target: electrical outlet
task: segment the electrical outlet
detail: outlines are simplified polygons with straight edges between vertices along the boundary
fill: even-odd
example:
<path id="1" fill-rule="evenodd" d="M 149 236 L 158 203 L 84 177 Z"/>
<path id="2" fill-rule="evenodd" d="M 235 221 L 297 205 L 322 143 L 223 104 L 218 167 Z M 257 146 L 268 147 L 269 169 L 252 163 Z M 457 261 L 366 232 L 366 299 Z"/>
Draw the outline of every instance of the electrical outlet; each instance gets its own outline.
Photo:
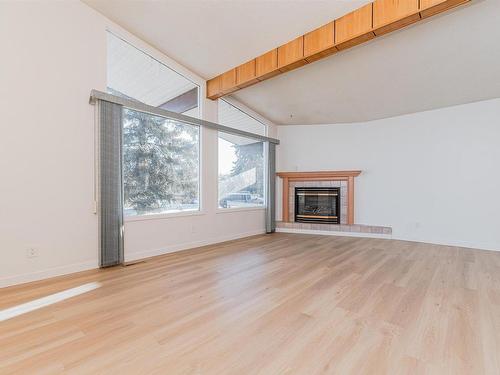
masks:
<path id="1" fill-rule="evenodd" d="M 191 234 L 195 234 L 196 232 L 196 227 L 193 223 L 193 225 L 191 225 Z"/>
<path id="2" fill-rule="evenodd" d="M 33 258 L 38 257 L 38 250 L 34 248 L 30 248 L 26 250 L 26 257 L 29 258 Z"/>

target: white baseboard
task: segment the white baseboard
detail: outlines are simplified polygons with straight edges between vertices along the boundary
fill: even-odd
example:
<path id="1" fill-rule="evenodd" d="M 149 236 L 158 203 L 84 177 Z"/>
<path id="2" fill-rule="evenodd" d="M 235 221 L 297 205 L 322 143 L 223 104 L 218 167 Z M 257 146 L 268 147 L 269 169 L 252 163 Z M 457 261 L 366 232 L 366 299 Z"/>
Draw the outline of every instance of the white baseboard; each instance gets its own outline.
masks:
<path id="1" fill-rule="evenodd" d="M 69 274 L 98 268 L 98 264 L 97 259 L 95 260 L 64 266 L 56 267 L 48 269 L 25 274 L 4 277 L 0 279 L 0 288 L 26 283 Z M 125 254 L 125 262 L 129 262 L 151 257 L 190 249 L 197 247 L 209 245 L 236 239 L 248 237 L 266 233 L 262 230 L 254 231 L 218 237 L 206 240 L 190 242 L 170 247 L 133 253 L 129 255 Z"/>
<path id="2" fill-rule="evenodd" d="M 197 241 L 189 242 L 177 245 L 174 245 L 157 249 L 142 251 L 141 252 L 127 253 L 127 250 L 125 248 L 125 262 L 135 261 L 155 256 L 167 254 L 180 251 L 187 250 L 198 247 L 210 245 L 232 240 L 248 237 L 266 233 L 262 230 L 256 230 L 258 231 L 253 231 L 235 234 L 231 235 L 221 236 L 206 240 Z"/>
<path id="3" fill-rule="evenodd" d="M 36 272 L 0 278 L 0 288 L 6 287 L 29 282 L 37 281 L 49 278 L 98 268 L 98 263 L 96 259 L 90 261 L 52 268 Z M 344 232 L 325 231 L 285 228 L 277 228 L 275 232 L 323 235 L 370 238 L 379 238 L 418 242 L 432 243 L 440 245 L 464 247 L 483 250 L 496 251 L 500 251 L 500 248 L 487 244 L 480 246 L 479 245 L 460 241 L 454 241 L 453 243 L 442 241 L 422 241 L 414 239 L 394 237 L 390 235 L 366 233 Z M 207 240 L 189 242 L 171 247 L 132 253 L 124 258 L 126 262 L 134 261 L 160 255 L 186 250 L 194 248 L 257 235 L 264 234 L 263 230 L 242 233 L 218 237 Z"/>
<path id="4" fill-rule="evenodd" d="M 484 244 L 472 243 L 464 241 L 447 241 L 431 239 L 423 240 L 411 238 L 407 238 L 384 234 L 363 233 L 351 232 L 343 232 L 311 230 L 304 229 L 282 228 L 277 228 L 275 232 L 306 234 L 338 236 L 353 237 L 368 238 L 377 238 L 398 240 L 402 241 L 423 243 L 448 246 L 467 248 L 484 251 L 500 251 L 500 246 L 498 247 L 488 244 Z"/>
<path id="5" fill-rule="evenodd" d="M 423 239 L 407 238 L 396 236 L 392 238 L 396 240 L 414 242 L 432 244 L 439 245 L 455 247 L 465 248 L 477 250 L 488 251 L 493 251 L 497 252 L 500 251 L 500 245 L 496 245 L 487 243 L 475 243 L 467 241 L 455 240 L 445 240 L 432 238 L 428 239 Z"/>
<path id="6" fill-rule="evenodd" d="M 19 275 L 9 276 L 0 279 L 0 288 L 41 280 L 53 277 L 65 275 L 69 274 L 98 268 L 98 264 L 97 260 L 89 261 L 51 268 L 44 270 Z"/>
<path id="7" fill-rule="evenodd" d="M 386 234 L 366 233 L 352 232 L 332 231 L 310 230 L 306 229 L 286 228 L 276 228 L 276 232 L 288 233 L 307 234 L 322 235 L 337 236 L 352 237 L 369 238 L 373 238 L 392 239 L 392 235 Z"/>

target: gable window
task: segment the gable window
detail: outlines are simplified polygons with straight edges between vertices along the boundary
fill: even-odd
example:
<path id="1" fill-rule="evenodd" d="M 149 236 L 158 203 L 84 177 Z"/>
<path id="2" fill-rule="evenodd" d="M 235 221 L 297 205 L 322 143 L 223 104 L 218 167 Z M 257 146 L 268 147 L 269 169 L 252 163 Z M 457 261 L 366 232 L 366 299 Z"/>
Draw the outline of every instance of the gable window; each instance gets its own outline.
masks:
<path id="1" fill-rule="evenodd" d="M 132 45 L 109 32 L 108 31 L 107 46 L 107 91 L 114 95 L 136 100 L 145 104 L 198 118 L 200 114 L 199 109 L 199 86 L 188 79 Z"/>
<path id="2" fill-rule="evenodd" d="M 222 209 L 230 208 L 261 207 L 265 206 L 265 159 L 263 142 L 251 138 L 220 132 L 218 136 L 218 206 Z M 219 124 L 260 135 L 266 135 L 266 126 L 251 116 L 223 100 L 219 100 Z"/>
<path id="3" fill-rule="evenodd" d="M 222 125 L 237 129 L 256 134 L 266 136 L 267 131 L 267 126 L 250 115 L 223 99 L 218 99 L 218 123 Z"/>
<path id="4" fill-rule="evenodd" d="M 199 127 L 155 115 L 124 108 L 123 113 L 123 174 L 124 212 L 125 216 L 133 216 L 157 214 L 167 214 L 186 211 L 200 210 L 199 195 L 200 188 L 199 167 L 200 132 Z M 135 100 L 153 106 L 195 117 L 199 117 L 198 94 L 199 87 L 189 80 L 131 45 L 108 32 L 108 73 L 107 84 L 109 93 Z"/>

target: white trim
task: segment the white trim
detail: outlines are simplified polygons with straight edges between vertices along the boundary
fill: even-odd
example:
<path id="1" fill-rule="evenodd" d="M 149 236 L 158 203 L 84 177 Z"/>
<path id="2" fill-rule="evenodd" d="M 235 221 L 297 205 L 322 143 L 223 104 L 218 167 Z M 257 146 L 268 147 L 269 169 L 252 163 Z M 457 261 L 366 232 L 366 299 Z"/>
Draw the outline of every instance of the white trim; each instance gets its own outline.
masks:
<path id="1" fill-rule="evenodd" d="M 9 276 L 0 279 L 0 288 L 41 280 L 53 277 L 65 275 L 74 273 L 98 268 L 97 259 L 89 261 L 61 266 L 19 275 Z"/>
<path id="2" fill-rule="evenodd" d="M 254 211 L 258 211 L 260 210 L 265 211 L 267 206 L 263 205 L 262 206 L 242 207 L 225 208 L 221 208 L 217 207 L 216 214 L 224 213 L 237 212 Z"/>
<path id="3" fill-rule="evenodd" d="M 304 229 L 282 228 L 276 228 L 276 232 L 287 233 L 307 234 L 318 235 L 340 236 L 349 237 L 372 238 L 393 239 L 392 235 L 385 234 L 367 233 L 351 232 L 333 231 L 311 230 Z"/>
<path id="4" fill-rule="evenodd" d="M 405 238 L 406 237 L 393 236 L 392 239 L 410 242 L 424 243 L 431 244 L 456 247 L 466 248 L 475 250 L 500 252 L 500 245 L 495 245 L 491 243 L 481 243 L 456 240 L 451 240 L 429 239 L 417 239 L 409 237 Z"/>
<path id="5" fill-rule="evenodd" d="M 500 247 L 496 246 L 496 247 L 491 244 L 476 244 L 465 241 L 455 241 L 429 240 L 414 239 L 384 234 L 349 232 L 331 231 L 311 230 L 287 228 L 276 228 L 276 232 L 287 233 L 324 235 L 352 237 L 369 238 L 377 238 L 397 240 L 399 241 L 414 242 L 426 244 L 432 244 L 446 246 L 452 246 L 482 251 L 491 251 L 498 252 L 500 251 Z"/>
<path id="6" fill-rule="evenodd" d="M 265 234 L 265 230 L 263 228 L 262 230 L 258 230 L 247 232 L 231 235 L 222 236 L 214 238 L 207 240 L 203 240 L 190 242 L 178 245 L 174 245 L 164 248 L 149 250 L 138 252 L 133 253 L 128 256 L 125 251 L 125 263 L 139 260 L 152 257 L 176 252 L 180 251 L 193 249 L 198 247 L 216 244 L 232 240 L 239 239 L 252 236 L 261 234 Z"/>
<path id="7" fill-rule="evenodd" d="M 98 268 L 97 260 L 62 266 L 20 275 L 10 276 L 0 279 L 0 288 L 36 281 L 42 280 L 50 278 Z M 128 262 L 179 251 L 192 249 L 197 247 L 215 244 L 223 242 L 252 236 L 261 234 L 265 234 L 265 229 L 217 237 L 207 240 L 195 241 L 173 246 L 166 248 L 156 249 L 133 253 L 128 257 L 125 251 L 125 262 Z"/>
<path id="8" fill-rule="evenodd" d="M 161 220 L 180 217 L 197 216 L 201 216 L 206 214 L 206 212 L 201 210 L 189 210 L 169 213 L 149 214 L 143 215 L 129 216 L 125 216 L 124 221 L 127 222 L 132 222 L 148 220 Z"/>

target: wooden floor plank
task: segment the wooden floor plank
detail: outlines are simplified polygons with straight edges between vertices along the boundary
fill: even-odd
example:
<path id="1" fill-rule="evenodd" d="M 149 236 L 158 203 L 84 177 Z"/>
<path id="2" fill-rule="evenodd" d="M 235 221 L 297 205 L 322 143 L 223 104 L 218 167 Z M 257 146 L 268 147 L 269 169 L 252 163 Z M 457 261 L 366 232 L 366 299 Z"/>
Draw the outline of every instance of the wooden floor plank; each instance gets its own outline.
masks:
<path id="1" fill-rule="evenodd" d="M 100 283 L 100 288 L 0 323 L 0 374 L 108 373 L 117 374 L 365 374 L 411 373 L 500 374 L 500 253 L 390 240 L 276 233 L 248 238 L 156 257 L 132 266 L 90 271 L 13 287 L 0 290 L 0 309 L 5 309 L 91 282 Z"/>

